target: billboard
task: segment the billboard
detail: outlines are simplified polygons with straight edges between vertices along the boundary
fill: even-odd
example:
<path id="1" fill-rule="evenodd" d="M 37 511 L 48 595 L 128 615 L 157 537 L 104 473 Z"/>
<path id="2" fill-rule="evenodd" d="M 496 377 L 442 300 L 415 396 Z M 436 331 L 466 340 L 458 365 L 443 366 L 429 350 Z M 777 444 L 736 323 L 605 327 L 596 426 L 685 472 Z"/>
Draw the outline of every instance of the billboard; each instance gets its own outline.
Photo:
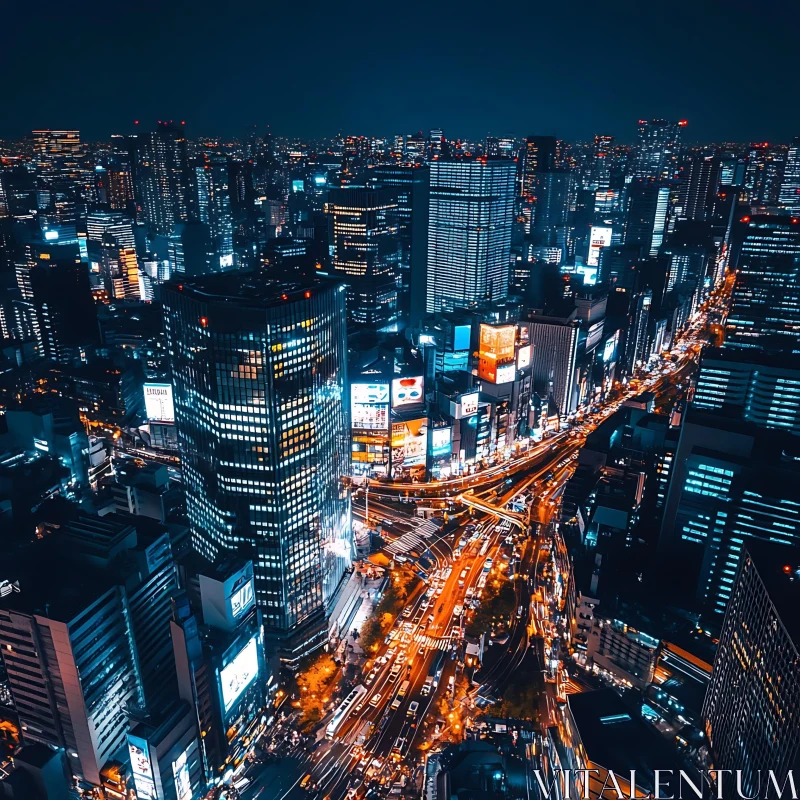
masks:
<path id="1" fill-rule="evenodd" d="M 422 376 L 416 377 L 405 377 L 392 380 L 392 407 L 397 408 L 402 406 L 419 404 L 424 402 L 424 380 Z"/>
<path id="2" fill-rule="evenodd" d="M 506 365 L 498 366 L 496 372 L 496 377 L 495 384 L 501 384 L 508 383 L 514 381 L 516 374 L 516 368 L 513 363 Z"/>
<path id="3" fill-rule="evenodd" d="M 471 325 L 456 325 L 454 328 L 454 351 L 469 350 L 470 346 L 471 332 Z"/>
<path id="4" fill-rule="evenodd" d="M 527 345 L 520 348 L 517 354 L 517 369 L 524 369 L 529 366 L 530 366 L 532 354 L 532 345 Z"/>
<path id="5" fill-rule="evenodd" d="M 131 764 L 131 769 L 137 796 L 139 800 L 156 800 L 157 796 L 153 775 L 153 771 L 148 742 L 145 739 L 128 734 L 128 747 Z"/>
<path id="6" fill-rule="evenodd" d="M 389 426 L 389 411 L 390 387 L 388 383 L 359 383 L 351 385 L 351 428 L 362 430 L 380 430 L 387 431 Z"/>
<path id="7" fill-rule="evenodd" d="M 159 421 L 174 422 L 174 411 L 172 387 L 171 384 L 155 383 L 145 383 L 144 388 L 145 410 L 148 419 Z"/>
<path id="8" fill-rule="evenodd" d="M 174 783 L 176 792 L 177 800 L 192 800 L 192 792 L 189 768 L 188 763 L 188 753 L 192 745 L 175 760 L 172 765 Z"/>
<path id="9" fill-rule="evenodd" d="M 434 457 L 448 456 L 451 452 L 451 427 L 433 429 L 431 433 L 431 452 Z"/>
<path id="10" fill-rule="evenodd" d="M 361 404 L 389 404 L 389 383 L 354 383 L 351 387 L 351 402 Z"/>
<path id="11" fill-rule="evenodd" d="M 232 617 L 236 619 L 246 613 L 254 604 L 255 599 L 254 597 L 253 578 L 248 578 L 243 584 L 235 588 L 230 598 L 230 609 Z"/>
<path id="12" fill-rule="evenodd" d="M 605 247 L 610 246 L 612 237 L 612 228 L 607 226 L 592 226 L 590 232 L 590 245 L 586 265 L 595 267 L 599 265 L 599 255 L 601 250 Z"/>
<path id="13" fill-rule="evenodd" d="M 493 383 L 499 383 L 498 376 L 499 369 L 502 365 L 513 364 L 515 358 L 516 326 L 512 325 L 496 326 L 481 324 L 480 329 L 479 356 L 478 374 L 480 378 Z"/>
<path id="14" fill-rule="evenodd" d="M 425 467 L 427 458 L 427 417 L 414 420 L 392 423 L 391 456 L 393 470 L 402 470 L 414 467 Z"/>
<path id="15" fill-rule="evenodd" d="M 250 684 L 257 678 L 259 670 L 257 648 L 257 638 L 253 636 L 231 662 L 219 672 L 224 710 L 228 712 L 235 702 Z"/>
<path id="16" fill-rule="evenodd" d="M 478 391 L 473 393 L 462 395 L 460 403 L 461 405 L 461 417 L 468 417 L 476 413 L 478 409 L 479 395 Z"/>

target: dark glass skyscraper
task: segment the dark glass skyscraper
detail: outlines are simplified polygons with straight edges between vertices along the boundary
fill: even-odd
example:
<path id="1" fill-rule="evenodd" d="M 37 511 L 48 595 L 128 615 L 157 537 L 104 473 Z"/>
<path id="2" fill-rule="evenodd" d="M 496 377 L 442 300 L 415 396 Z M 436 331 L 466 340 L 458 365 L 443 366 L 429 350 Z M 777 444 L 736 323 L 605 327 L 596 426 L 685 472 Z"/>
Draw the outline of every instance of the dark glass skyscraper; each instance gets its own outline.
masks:
<path id="1" fill-rule="evenodd" d="M 350 449 L 345 398 L 346 384 L 345 287 L 337 284 L 317 284 L 303 290 L 269 281 L 256 273 L 211 276 L 171 284 L 164 290 L 165 330 L 173 375 L 175 416 L 179 437 L 193 547 L 213 562 L 224 552 L 245 549 L 253 560 L 257 601 L 262 610 L 266 633 L 281 640 L 284 656 L 293 661 L 326 641 L 325 618 L 352 558 L 349 499 L 341 479 Z"/>

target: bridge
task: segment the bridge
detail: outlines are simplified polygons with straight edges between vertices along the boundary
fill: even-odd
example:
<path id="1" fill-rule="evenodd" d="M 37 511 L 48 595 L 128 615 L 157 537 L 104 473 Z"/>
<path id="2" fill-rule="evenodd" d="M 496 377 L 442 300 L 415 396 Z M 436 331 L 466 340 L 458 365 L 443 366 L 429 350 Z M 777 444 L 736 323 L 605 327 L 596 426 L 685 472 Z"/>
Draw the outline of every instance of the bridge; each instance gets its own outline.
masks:
<path id="1" fill-rule="evenodd" d="M 516 526 L 526 533 L 528 529 L 528 515 L 520 513 L 496 506 L 471 494 L 460 494 L 454 500 L 467 506 L 492 515 L 507 521 Z"/>

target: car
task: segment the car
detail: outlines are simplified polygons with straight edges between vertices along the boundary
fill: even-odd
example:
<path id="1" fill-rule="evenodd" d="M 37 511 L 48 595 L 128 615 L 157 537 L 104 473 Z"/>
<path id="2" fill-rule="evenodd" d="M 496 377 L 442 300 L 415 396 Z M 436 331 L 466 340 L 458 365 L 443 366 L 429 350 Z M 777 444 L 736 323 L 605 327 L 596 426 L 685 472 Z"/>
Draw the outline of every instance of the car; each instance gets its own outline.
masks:
<path id="1" fill-rule="evenodd" d="M 409 706 L 407 710 L 407 716 L 412 717 L 416 716 L 417 712 L 419 708 L 419 701 L 412 701 Z"/>
<path id="2" fill-rule="evenodd" d="M 425 652 L 425 650 L 424 646 L 420 646 L 418 650 L 418 654 L 422 656 Z"/>
<path id="3" fill-rule="evenodd" d="M 436 592 L 436 596 L 439 597 L 443 592 L 445 587 L 441 586 L 437 588 Z"/>
<path id="4" fill-rule="evenodd" d="M 375 693 L 377 694 L 373 695 L 369 702 L 370 706 L 377 707 L 382 697 L 383 696 L 379 693 Z"/>
<path id="5" fill-rule="evenodd" d="M 460 617 L 463 611 L 463 607 L 460 605 L 456 605 L 454 608 L 453 612 L 454 616 L 459 617 Z"/>
<path id="6" fill-rule="evenodd" d="M 413 612 L 413 608 L 411 606 L 407 606 L 407 607 L 403 609 L 402 616 L 407 618 L 411 616 Z"/>

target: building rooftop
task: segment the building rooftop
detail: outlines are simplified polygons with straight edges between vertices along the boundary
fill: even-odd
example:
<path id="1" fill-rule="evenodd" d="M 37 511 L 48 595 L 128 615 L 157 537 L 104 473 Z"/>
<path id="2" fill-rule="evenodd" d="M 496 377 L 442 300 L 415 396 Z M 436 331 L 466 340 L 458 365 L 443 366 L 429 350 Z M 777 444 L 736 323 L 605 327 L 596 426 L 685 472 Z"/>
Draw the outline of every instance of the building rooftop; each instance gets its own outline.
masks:
<path id="1" fill-rule="evenodd" d="M 611 689 L 603 689 L 568 696 L 568 704 L 588 758 L 594 764 L 620 775 L 628 775 L 631 770 L 636 770 L 638 787 L 650 791 L 654 790 L 654 770 L 675 770 L 675 775 L 680 767 L 670 745 L 642 719 L 638 710 L 631 708 Z M 665 783 L 662 776 L 662 790 Z"/>
<path id="2" fill-rule="evenodd" d="M 800 548 L 783 545 L 763 540 L 749 539 L 744 546 L 750 555 L 772 603 L 782 623 L 794 644 L 795 650 L 800 652 L 800 618 L 797 611 L 800 606 Z"/>
<path id="3" fill-rule="evenodd" d="M 309 299 L 315 290 L 327 290 L 342 285 L 335 281 L 319 277 L 305 284 L 289 281 L 283 281 L 267 277 L 261 272 L 256 271 L 234 272 L 176 279 L 167 284 L 168 288 L 200 301 L 224 301 L 253 307 L 259 305 L 266 307 L 276 306 L 283 302 Z"/>

